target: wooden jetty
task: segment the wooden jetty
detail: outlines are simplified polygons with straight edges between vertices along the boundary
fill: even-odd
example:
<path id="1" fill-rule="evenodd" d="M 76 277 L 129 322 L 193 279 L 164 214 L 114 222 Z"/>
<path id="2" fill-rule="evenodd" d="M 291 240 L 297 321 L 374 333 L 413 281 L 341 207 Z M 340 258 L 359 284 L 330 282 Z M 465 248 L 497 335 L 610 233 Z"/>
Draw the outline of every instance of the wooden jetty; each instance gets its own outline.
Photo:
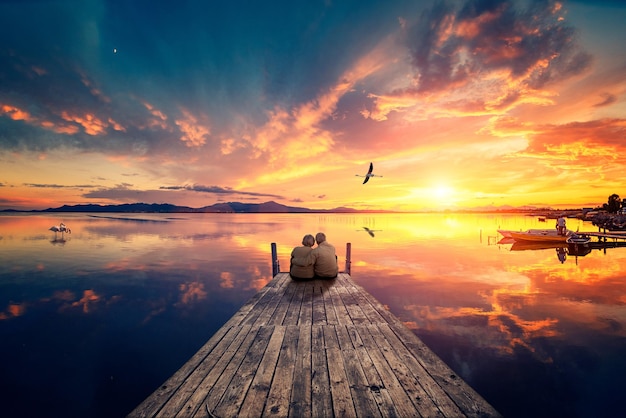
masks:
<path id="1" fill-rule="evenodd" d="M 190 360 L 132 412 L 128 417 L 261 417 L 500 417 L 499 413 L 421 342 L 419 338 L 344 272 L 331 280 L 293 281 L 286 272 L 278 272 L 270 282 L 244 305 Z"/>
<path id="2" fill-rule="evenodd" d="M 582 235 L 586 235 L 590 237 L 596 237 L 600 241 L 609 239 L 616 240 L 626 240 L 626 232 L 622 231 L 612 231 L 608 232 L 604 231 L 605 232 L 584 232 L 576 233 Z"/>

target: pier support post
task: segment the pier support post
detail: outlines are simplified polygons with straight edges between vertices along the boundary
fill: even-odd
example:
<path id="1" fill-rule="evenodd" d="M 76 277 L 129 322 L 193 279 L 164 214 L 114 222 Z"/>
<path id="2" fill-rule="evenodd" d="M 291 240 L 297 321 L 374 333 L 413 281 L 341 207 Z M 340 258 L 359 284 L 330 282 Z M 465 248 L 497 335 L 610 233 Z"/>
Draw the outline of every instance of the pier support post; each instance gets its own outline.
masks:
<path id="1" fill-rule="evenodd" d="M 345 269 L 345 273 L 350 274 L 351 274 L 351 243 L 347 243 L 346 246 L 346 254 Z"/>
<path id="2" fill-rule="evenodd" d="M 277 248 L 276 243 L 271 243 L 272 264 L 272 277 L 276 276 L 280 271 L 280 268 L 277 253 Z"/>

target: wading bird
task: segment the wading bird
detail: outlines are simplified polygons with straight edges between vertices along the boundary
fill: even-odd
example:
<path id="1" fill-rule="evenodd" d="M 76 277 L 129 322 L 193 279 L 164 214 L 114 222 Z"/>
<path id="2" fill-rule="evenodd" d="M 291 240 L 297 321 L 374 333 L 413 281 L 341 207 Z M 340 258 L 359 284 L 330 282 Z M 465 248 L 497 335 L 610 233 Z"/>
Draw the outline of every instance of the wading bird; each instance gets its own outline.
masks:
<path id="1" fill-rule="evenodd" d="M 365 178 L 362 184 L 364 184 L 368 182 L 370 177 L 382 177 L 382 175 L 375 175 L 373 172 L 373 164 L 374 163 L 370 162 L 369 170 L 365 176 L 356 174 L 358 175 L 355 176 L 361 177 L 365 177 Z"/>
<path id="2" fill-rule="evenodd" d="M 56 237 L 57 232 L 61 232 L 62 234 L 66 232 L 69 234 L 71 234 L 71 230 L 69 228 L 68 229 L 64 223 L 60 223 L 59 227 L 55 225 L 49 228 L 49 230 L 54 231 Z"/>

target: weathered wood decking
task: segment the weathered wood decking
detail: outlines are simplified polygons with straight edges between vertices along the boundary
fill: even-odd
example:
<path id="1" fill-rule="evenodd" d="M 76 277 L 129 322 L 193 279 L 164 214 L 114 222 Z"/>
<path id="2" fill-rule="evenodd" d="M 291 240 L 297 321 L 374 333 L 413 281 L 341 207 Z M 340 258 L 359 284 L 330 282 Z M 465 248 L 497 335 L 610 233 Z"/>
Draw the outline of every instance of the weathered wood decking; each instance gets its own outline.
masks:
<path id="1" fill-rule="evenodd" d="M 287 273 L 278 273 L 271 282 L 248 302 L 179 370 L 129 415 L 133 417 L 216 416 L 222 418 L 239 416 L 344 417 L 396 416 L 401 417 L 492 417 L 501 415 L 460 378 L 419 340 L 414 334 L 346 274 L 340 273 L 337 279 L 294 282 Z"/>

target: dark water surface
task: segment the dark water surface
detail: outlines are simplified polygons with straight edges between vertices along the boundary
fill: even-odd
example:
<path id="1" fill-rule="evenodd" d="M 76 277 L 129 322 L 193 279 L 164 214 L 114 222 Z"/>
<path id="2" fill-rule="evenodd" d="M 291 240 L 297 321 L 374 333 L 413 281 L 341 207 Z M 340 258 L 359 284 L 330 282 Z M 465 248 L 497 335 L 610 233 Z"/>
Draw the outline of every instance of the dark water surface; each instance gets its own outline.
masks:
<path id="1" fill-rule="evenodd" d="M 498 229 L 553 228 L 554 221 L 519 215 L 391 214 L 378 215 L 259 214 L 1 214 L 0 219 L 0 388 L 2 399 L 2 417 L 121 417 L 127 414 L 189 359 L 244 303 L 271 279 L 270 242 L 277 242 L 281 270 L 287 270 L 289 254 L 305 233 L 324 231 L 335 246 L 343 269 L 347 242 L 352 243 L 352 277 L 410 327 L 438 355 L 506 417 L 578 417 L 623 416 L 622 384 L 626 369 L 626 248 L 595 249 L 581 257 L 568 254 L 566 248 L 518 248 L 499 243 Z M 569 218 L 569 229 L 595 231 L 593 225 Z M 64 221 L 73 233 L 56 235 L 47 228 Z M 373 230 L 374 238 L 362 228 Z"/>

